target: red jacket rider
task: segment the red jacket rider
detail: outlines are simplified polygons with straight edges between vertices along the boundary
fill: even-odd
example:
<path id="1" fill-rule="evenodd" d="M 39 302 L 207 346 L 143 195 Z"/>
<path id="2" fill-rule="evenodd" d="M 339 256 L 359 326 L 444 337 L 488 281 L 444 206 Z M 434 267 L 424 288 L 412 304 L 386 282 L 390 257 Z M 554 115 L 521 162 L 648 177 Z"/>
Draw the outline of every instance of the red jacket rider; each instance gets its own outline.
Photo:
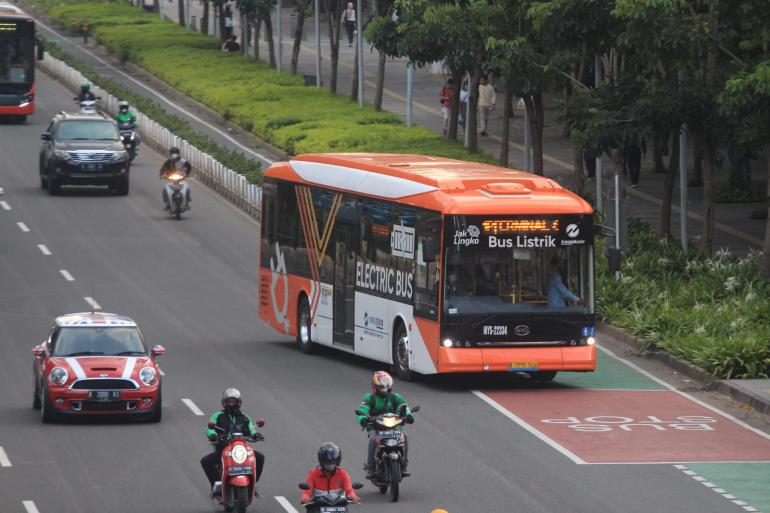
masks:
<path id="1" fill-rule="evenodd" d="M 304 504 L 312 500 L 315 491 L 323 492 L 330 491 L 344 491 L 348 499 L 357 502 L 358 498 L 352 486 L 352 483 L 349 475 L 339 464 L 341 460 L 341 453 L 339 449 L 335 444 L 329 443 L 324 443 L 321 447 L 318 452 L 319 465 L 308 472 L 305 482 L 311 487 L 307 490 L 303 490 L 300 501 Z"/>

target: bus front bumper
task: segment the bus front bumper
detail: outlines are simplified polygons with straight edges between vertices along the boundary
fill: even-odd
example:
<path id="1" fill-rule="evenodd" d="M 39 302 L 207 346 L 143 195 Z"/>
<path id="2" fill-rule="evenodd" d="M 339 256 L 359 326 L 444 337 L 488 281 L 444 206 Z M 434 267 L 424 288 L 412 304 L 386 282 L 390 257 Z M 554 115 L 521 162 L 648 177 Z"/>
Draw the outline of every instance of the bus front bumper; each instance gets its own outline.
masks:
<path id="1" fill-rule="evenodd" d="M 35 107 L 34 102 L 30 102 L 20 105 L 0 105 L 0 116 L 19 116 L 23 115 L 26 116 L 31 115 L 35 112 Z"/>
<path id="2" fill-rule="evenodd" d="M 596 346 L 582 346 L 570 347 L 561 347 L 486 348 L 439 348 L 438 373 L 467 372 L 485 372 L 546 371 L 594 371 L 596 367 Z"/>

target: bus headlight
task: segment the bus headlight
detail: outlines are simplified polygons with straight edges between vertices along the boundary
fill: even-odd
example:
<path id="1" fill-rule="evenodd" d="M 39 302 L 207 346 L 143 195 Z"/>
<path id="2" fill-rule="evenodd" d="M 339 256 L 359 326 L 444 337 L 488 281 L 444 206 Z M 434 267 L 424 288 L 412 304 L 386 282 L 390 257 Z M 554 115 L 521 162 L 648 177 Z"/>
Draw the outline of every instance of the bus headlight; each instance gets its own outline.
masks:
<path id="1" fill-rule="evenodd" d="M 450 348 L 453 346 L 453 342 L 452 339 L 448 338 L 446 339 L 444 339 L 442 343 L 442 346 L 446 348 Z"/>
<path id="2" fill-rule="evenodd" d="M 588 337 L 585 342 L 586 342 L 586 345 L 591 346 L 595 345 L 596 341 L 595 337 Z"/>

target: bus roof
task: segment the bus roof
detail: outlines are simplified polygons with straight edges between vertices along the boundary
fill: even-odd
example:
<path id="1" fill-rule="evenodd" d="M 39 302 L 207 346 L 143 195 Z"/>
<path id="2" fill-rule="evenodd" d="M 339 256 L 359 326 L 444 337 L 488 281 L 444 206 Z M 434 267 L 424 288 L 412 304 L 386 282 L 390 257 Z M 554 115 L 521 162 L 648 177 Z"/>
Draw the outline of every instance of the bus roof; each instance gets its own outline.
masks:
<path id="1" fill-rule="evenodd" d="M 29 18 L 29 16 L 25 13 L 18 7 L 12 4 L 4 2 L 0 2 L 0 17 L 4 17 L 8 16 Z"/>
<path id="2" fill-rule="evenodd" d="M 537 175 L 507 168 L 446 158 L 405 154 L 344 153 L 299 155 L 288 162 L 274 164 L 265 172 L 265 176 L 301 183 L 313 184 L 372 197 L 392 200 L 449 214 L 591 214 L 593 209 L 585 200 L 551 180 Z"/>

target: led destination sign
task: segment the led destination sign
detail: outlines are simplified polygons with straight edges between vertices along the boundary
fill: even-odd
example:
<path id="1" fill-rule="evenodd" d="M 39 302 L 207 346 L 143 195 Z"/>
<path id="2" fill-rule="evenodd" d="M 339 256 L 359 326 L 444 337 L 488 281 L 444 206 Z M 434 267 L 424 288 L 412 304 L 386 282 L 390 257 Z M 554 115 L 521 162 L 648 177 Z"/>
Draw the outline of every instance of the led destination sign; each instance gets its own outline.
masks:
<path id="1" fill-rule="evenodd" d="M 496 219 L 494 220 L 483 220 L 482 225 L 484 233 L 496 235 L 501 234 L 538 233 L 554 233 L 558 234 L 560 230 L 560 219 Z"/>
<path id="2" fill-rule="evenodd" d="M 571 215 L 562 215 L 558 217 L 538 216 L 515 218 L 500 218 L 494 219 L 471 216 L 465 216 L 452 229 L 447 231 L 450 246 L 487 249 L 500 248 L 545 249 L 577 245 L 585 245 L 593 242 L 593 229 L 591 216 Z"/>

